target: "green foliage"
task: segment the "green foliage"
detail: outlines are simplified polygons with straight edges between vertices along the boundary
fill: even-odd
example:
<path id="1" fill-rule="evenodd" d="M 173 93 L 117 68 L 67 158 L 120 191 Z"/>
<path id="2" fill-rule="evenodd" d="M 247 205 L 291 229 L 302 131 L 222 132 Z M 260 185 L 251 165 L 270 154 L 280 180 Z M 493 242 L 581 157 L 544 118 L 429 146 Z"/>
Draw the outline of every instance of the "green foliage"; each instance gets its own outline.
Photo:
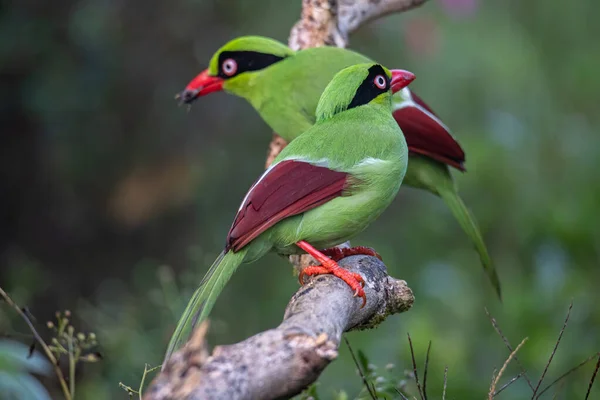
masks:
<path id="1" fill-rule="evenodd" d="M 47 391 L 34 375 L 41 375 L 48 376 L 51 372 L 51 365 L 42 355 L 21 343 L 3 338 L 0 342 L 0 391 L 3 399 L 36 400 L 52 399 Z"/>
<path id="2" fill-rule="evenodd" d="M 357 378 L 362 380 L 363 386 L 356 396 L 350 397 L 356 400 L 363 400 L 382 399 L 386 400 L 405 399 L 409 397 L 406 387 L 409 379 L 414 380 L 412 373 L 407 371 L 400 373 L 393 364 L 387 364 L 384 368 L 380 368 L 370 363 L 367 356 L 359 349 L 356 357 L 357 365 L 356 374 Z M 317 394 L 318 383 L 310 385 L 303 393 L 296 397 L 296 400 L 318 400 L 323 399 Z M 337 400 L 347 400 L 349 396 L 344 390 L 333 393 L 333 397 L 323 397 Z"/>
<path id="3" fill-rule="evenodd" d="M 321 400 L 317 392 L 318 383 L 313 383 L 305 390 L 299 395 L 295 397 L 295 400 Z"/>
<path id="4" fill-rule="evenodd" d="M 19 373 L 24 367 L 38 373 L 46 372 L 44 368 L 48 365 L 52 366 L 61 389 L 65 400 L 75 400 L 76 368 L 78 363 L 94 363 L 101 359 L 100 353 L 93 351 L 98 344 L 94 333 L 87 334 L 76 332 L 74 327 L 70 324 L 71 312 L 67 310 L 63 313 L 55 312 L 56 322 L 48 321 L 47 326 L 53 333 L 49 346 L 44 340 L 37 330 L 33 322 L 34 318 L 27 308 L 21 308 L 0 286 L 0 298 L 5 302 L 24 320 L 32 334 L 34 342 L 30 346 L 27 358 L 28 362 L 23 362 L 24 351 L 20 354 L 15 352 L 14 347 L 24 346 L 9 342 L 3 352 L 0 350 L 0 379 L 5 386 L 10 386 L 11 392 L 20 388 L 24 385 L 31 390 L 24 392 L 28 396 L 37 392 L 45 393 L 43 386 L 29 376 Z M 68 379 L 63 374 L 60 362 L 64 354 L 68 360 Z M 43 359 L 34 352 L 36 346 L 41 347 L 49 363 Z M 12 375 L 2 371 L 2 367 L 14 373 Z M 39 358 L 30 359 L 34 355 Z"/>
<path id="5" fill-rule="evenodd" d="M 74 365 L 81 362 L 93 363 L 99 361 L 102 357 L 100 353 L 94 351 L 98 345 L 95 333 L 90 333 L 76 332 L 74 327 L 70 324 L 71 311 L 67 310 L 62 313 L 56 311 L 56 323 L 49 321 L 46 326 L 54 332 L 49 347 L 58 360 L 63 355 L 68 356 L 70 364 Z"/>
<path id="6" fill-rule="evenodd" d="M 69 375 L 68 382 L 70 394 L 70 399 L 75 399 L 76 373 L 76 368 L 79 363 L 95 363 L 102 359 L 101 353 L 94 351 L 98 344 L 95 333 L 86 334 L 82 332 L 76 332 L 75 328 L 70 324 L 71 312 L 67 310 L 62 313 L 56 311 L 56 323 L 51 321 L 47 322 L 47 327 L 53 331 L 53 336 L 48 347 L 59 363 L 61 356 L 65 356 L 68 360 L 68 367 Z M 63 380 L 60 375 L 58 380 Z M 58 367 L 58 362 L 55 366 Z"/>
<path id="7" fill-rule="evenodd" d="M 265 152 L 271 133 L 245 101 L 217 94 L 194 105 L 189 113 L 177 106 L 172 96 L 183 88 L 221 44 L 241 34 L 261 34 L 285 41 L 300 9 L 300 2 L 184 0 L 175 4 L 150 0 L 144 3 L 77 0 L 59 3 L 9 1 L 0 14 L 0 47 L 3 130 L 0 140 L 0 283 L 44 322 L 67 305 L 80 320 L 75 325 L 96 333 L 106 359 L 78 372 L 77 396 L 86 400 L 127 398 L 117 382 L 139 382 L 142 365 L 160 363 L 169 337 L 194 288 L 222 248 L 224 238 L 243 195 L 263 169 Z M 487 306 L 513 347 L 526 335 L 530 339 L 517 355 L 535 385 L 552 350 L 569 302 L 574 301 L 573 314 L 544 381 L 548 383 L 599 350 L 600 329 L 599 205 L 600 115 L 597 111 L 600 88 L 600 54 L 597 50 L 599 1 L 521 0 L 460 2 L 447 0 L 426 2 L 419 10 L 384 18 L 351 36 L 351 47 L 392 68 L 405 68 L 418 76 L 411 86 L 453 131 L 467 153 L 467 174 L 454 173 L 463 199 L 476 216 L 503 285 L 503 304 L 494 298 L 471 245 L 439 198 L 406 188 L 385 214 L 353 242 L 376 248 L 393 276 L 406 280 L 417 296 L 412 311 L 388 318 L 377 330 L 348 334 L 354 346 L 361 349 L 374 365 L 412 365 L 405 332 L 410 331 L 417 356 L 422 359 L 430 340 L 435 344 L 429 365 L 428 391 L 431 398 L 442 393 L 444 369 L 448 366 L 447 399 L 481 399 L 487 393 L 494 369 L 499 370 L 509 355 L 483 310 Z M 286 302 L 298 286 L 285 260 L 271 255 L 256 264 L 241 267 L 216 303 L 207 340 L 211 345 L 232 343 L 280 323 Z M 341 389 L 351 398 L 364 387 L 347 349 L 341 348 L 339 358 L 327 368 L 317 384 L 321 399 L 330 399 Z M 592 373 L 592 360 L 543 395 L 547 398 L 583 399 Z M 522 377 L 497 398 L 531 398 L 531 391 Z M 16 313 L 1 307 L 0 334 L 15 331 Z M 508 380 L 521 372 L 513 360 L 503 376 Z M 589 399 L 600 397 L 600 386 L 596 381 Z M 464 3 L 472 4 L 472 12 L 461 11 Z"/>
<path id="8" fill-rule="evenodd" d="M 404 397 L 410 397 L 407 390 L 407 385 L 410 380 L 415 380 L 411 372 L 399 370 L 394 364 L 388 364 L 382 368 L 370 363 L 363 353 L 359 351 L 359 358 L 362 354 L 361 367 L 362 371 L 365 371 L 364 375 L 366 380 L 371 388 L 371 392 L 379 399 L 391 400 L 394 399 L 403 399 Z M 363 387 L 356 398 L 362 400 L 369 400 L 372 398 L 367 387 L 363 385 Z"/>

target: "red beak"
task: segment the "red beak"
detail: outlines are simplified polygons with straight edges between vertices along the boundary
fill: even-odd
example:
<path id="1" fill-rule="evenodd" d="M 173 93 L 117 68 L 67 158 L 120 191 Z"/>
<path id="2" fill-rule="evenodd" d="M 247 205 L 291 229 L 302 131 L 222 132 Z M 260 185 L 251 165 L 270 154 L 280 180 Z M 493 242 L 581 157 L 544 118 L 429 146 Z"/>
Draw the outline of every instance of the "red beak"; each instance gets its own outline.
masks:
<path id="1" fill-rule="evenodd" d="M 391 83 L 391 87 L 392 93 L 395 93 L 409 85 L 416 77 L 413 73 L 405 70 L 396 69 L 391 71 L 392 76 Z"/>
<path id="2" fill-rule="evenodd" d="M 210 93 L 222 90 L 224 80 L 217 76 L 213 76 L 209 75 L 208 68 L 196 76 L 177 97 L 183 102 L 181 103 L 190 104 L 199 97 L 206 95 Z"/>

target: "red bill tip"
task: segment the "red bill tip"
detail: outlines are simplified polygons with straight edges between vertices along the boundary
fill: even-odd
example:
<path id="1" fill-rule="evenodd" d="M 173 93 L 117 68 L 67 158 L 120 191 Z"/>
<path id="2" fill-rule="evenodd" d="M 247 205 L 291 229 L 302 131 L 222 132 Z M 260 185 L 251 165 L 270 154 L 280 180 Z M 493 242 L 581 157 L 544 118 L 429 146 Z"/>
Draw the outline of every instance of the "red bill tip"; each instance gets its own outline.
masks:
<path id="1" fill-rule="evenodd" d="M 224 80 L 217 76 L 213 76 L 209 75 L 208 68 L 196 76 L 179 95 L 178 97 L 182 103 L 190 104 L 199 97 L 206 95 L 213 92 L 222 91 Z"/>
<path id="2" fill-rule="evenodd" d="M 405 70 L 396 69 L 391 71 L 392 77 L 391 81 L 391 85 L 392 93 L 395 93 L 409 85 L 416 77 L 413 73 Z"/>

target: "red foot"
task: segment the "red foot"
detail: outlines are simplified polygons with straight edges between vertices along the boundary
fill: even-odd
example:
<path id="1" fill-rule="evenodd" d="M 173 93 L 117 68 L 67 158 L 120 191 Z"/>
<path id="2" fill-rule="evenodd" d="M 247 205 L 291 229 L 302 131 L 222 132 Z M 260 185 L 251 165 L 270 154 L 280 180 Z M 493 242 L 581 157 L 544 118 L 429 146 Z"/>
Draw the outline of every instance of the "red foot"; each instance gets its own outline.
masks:
<path id="1" fill-rule="evenodd" d="M 335 261 L 338 261 L 346 257 L 357 255 L 365 255 L 377 257 L 378 259 L 382 260 L 382 257 L 376 252 L 372 249 L 367 247 L 361 246 L 358 246 L 350 248 L 343 248 L 335 247 L 323 250 L 321 252 Z"/>
<path id="2" fill-rule="evenodd" d="M 299 276 L 299 280 L 301 284 L 304 284 L 304 277 L 309 276 L 323 274 L 332 274 L 343 280 L 354 292 L 354 296 L 362 297 L 363 301 L 361 308 L 366 304 L 366 296 L 363 289 L 364 281 L 361 275 L 356 273 L 351 272 L 341 267 L 333 260 L 317 250 L 305 241 L 300 241 L 296 244 L 301 248 L 306 251 L 318 261 L 322 264 L 319 266 L 309 266 L 303 269 Z"/>

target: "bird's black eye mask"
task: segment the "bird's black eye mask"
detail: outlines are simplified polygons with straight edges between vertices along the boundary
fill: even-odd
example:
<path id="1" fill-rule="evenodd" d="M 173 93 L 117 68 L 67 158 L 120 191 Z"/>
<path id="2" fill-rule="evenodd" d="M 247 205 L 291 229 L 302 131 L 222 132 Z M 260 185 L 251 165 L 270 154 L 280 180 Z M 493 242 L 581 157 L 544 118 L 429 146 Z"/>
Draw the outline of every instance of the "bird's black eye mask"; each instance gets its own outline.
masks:
<path id="1" fill-rule="evenodd" d="M 244 72 L 260 70 L 276 63 L 284 59 L 286 57 L 276 55 L 251 51 L 224 51 L 219 55 L 218 70 L 217 76 L 223 79 L 228 79 Z"/>
<path id="2" fill-rule="evenodd" d="M 390 88 L 391 80 L 380 65 L 375 65 L 369 68 L 369 74 L 361 84 L 357 90 L 351 102 L 346 109 L 349 109 L 363 105 L 368 103 L 381 94 L 387 92 Z"/>

